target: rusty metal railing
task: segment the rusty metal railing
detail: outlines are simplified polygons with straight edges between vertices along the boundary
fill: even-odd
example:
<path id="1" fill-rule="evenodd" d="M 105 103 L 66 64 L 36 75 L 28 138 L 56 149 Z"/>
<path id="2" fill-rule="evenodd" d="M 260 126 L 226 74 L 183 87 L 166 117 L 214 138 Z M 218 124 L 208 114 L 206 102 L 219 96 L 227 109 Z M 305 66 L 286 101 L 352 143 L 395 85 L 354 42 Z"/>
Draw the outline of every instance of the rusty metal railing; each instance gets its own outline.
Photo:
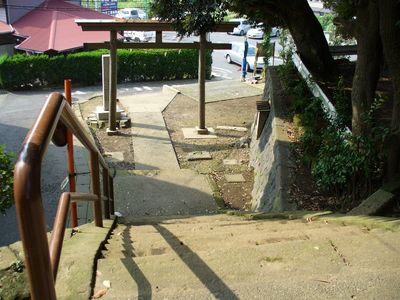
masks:
<path id="1" fill-rule="evenodd" d="M 29 279 L 32 299 L 56 299 L 55 283 L 65 230 L 68 212 L 71 201 L 92 201 L 93 205 L 95 226 L 103 227 L 102 210 L 106 219 L 110 218 L 110 213 L 114 215 L 113 179 L 110 175 L 108 167 L 104 159 L 99 152 L 96 145 L 90 135 L 86 132 L 61 94 L 53 92 L 48 98 L 39 115 L 24 141 L 14 171 L 14 195 L 20 234 L 25 254 L 25 262 Z M 48 241 L 41 192 L 41 164 L 51 139 L 56 146 L 65 146 L 67 142 L 66 133 L 68 127 L 90 153 L 91 185 L 92 193 L 63 193 L 60 198 L 49 243 Z M 103 185 L 103 197 L 101 193 L 100 180 L 100 166 L 102 167 Z"/>

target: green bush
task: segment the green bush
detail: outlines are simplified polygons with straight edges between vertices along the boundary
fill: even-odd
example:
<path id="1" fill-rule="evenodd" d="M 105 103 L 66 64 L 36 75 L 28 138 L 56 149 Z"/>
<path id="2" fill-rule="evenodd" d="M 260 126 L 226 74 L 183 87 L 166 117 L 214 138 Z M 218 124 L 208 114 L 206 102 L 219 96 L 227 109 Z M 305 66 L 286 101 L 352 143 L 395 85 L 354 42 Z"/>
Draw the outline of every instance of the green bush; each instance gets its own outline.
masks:
<path id="1" fill-rule="evenodd" d="M 71 79 L 74 84 L 87 85 L 100 84 L 102 76 L 101 63 L 101 56 L 108 52 L 105 50 L 96 50 L 96 51 L 72 53 L 73 54 L 52 56 L 44 55 L 33 55 L 17 54 L 13 56 L 2 56 L 0 59 L 0 87 L 7 89 L 19 89 L 37 87 L 47 87 L 62 86 L 64 79 Z M 164 50 L 158 49 L 144 50 L 120 49 L 118 52 L 118 59 L 117 63 L 119 83 L 128 82 L 185 79 L 189 79 L 196 78 L 198 73 L 198 51 L 186 49 L 182 50 Z M 211 77 L 212 52 L 208 51 L 206 58 L 206 73 L 207 79 Z"/>
<path id="2" fill-rule="evenodd" d="M 13 155 L 4 151 L 4 145 L 0 145 L 0 214 L 4 214 L 6 210 L 12 205 L 13 201 L 13 166 L 12 159 Z"/>
<path id="3" fill-rule="evenodd" d="M 343 79 L 340 78 L 332 98 L 338 114 L 336 120 L 330 120 L 323 110 L 321 100 L 312 96 L 308 89 L 306 82 L 298 74 L 293 64 L 287 64 L 279 67 L 279 74 L 282 80 L 285 91 L 293 99 L 290 109 L 291 113 L 299 127 L 299 142 L 296 147 L 301 155 L 301 160 L 309 169 L 320 189 L 333 195 L 357 201 L 370 193 L 374 185 L 379 184 L 383 176 L 383 165 L 385 157 L 385 146 L 389 133 L 389 129 L 382 126 L 376 121 L 375 114 L 383 106 L 385 99 L 377 98 L 371 107 L 370 111 L 363 115 L 363 122 L 369 130 L 365 136 L 353 136 L 347 129 L 351 121 L 351 103 L 344 87 Z"/>

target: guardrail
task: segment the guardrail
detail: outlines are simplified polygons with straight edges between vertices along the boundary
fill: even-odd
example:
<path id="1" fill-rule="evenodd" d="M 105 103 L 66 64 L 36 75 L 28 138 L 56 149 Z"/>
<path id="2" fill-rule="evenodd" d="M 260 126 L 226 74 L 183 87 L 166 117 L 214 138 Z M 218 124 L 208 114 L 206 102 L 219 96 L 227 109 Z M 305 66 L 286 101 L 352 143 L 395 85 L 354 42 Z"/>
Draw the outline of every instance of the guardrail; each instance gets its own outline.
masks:
<path id="1" fill-rule="evenodd" d="M 71 201 L 93 201 L 94 215 L 95 226 L 103 227 L 102 210 L 102 201 L 104 209 L 104 216 L 107 220 L 114 212 L 113 179 L 110 175 L 108 167 L 92 138 L 85 130 L 62 95 L 58 93 L 52 93 L 47 100 L 34 124 L 24 140 L 14 171 L 14 197 L 20 234 L 25 255 L 25 262 L 30 285 L 32 299 L 56 299 L 55 284 L 69 208 Z M 41 164 L 51 139 L 56 146 L 65 146 L 67 142 L 67 132 L 69 128 L 90 153 L 91 185 L 92 193 L 79 193 L 67 192 L 62 194 L 59 201 L 50 241 L 48 241 L 41 192 Z M 101 193 L 100 178 L 100 164 L 102 168 L 103 190 L 104 197 Z"/>
<path id="2" fill-rule="evenodd" d="M 336 110 L 334 106 L 318 84 L 313 80 L 311 74 L 307 68 L 303 63 L 300 58 L 296 53 L 293 53 L 292 60 L 297 69 L 299 73 L 303 78 L 306 82 L 309 89 L 313 95 L 321 100 L 323 110 L 327 115 L 329 120 L 333 121 L 337 119 L 338 115 Z M 351 133 L 350 129 L 346 127 L 346 132 Z"/>

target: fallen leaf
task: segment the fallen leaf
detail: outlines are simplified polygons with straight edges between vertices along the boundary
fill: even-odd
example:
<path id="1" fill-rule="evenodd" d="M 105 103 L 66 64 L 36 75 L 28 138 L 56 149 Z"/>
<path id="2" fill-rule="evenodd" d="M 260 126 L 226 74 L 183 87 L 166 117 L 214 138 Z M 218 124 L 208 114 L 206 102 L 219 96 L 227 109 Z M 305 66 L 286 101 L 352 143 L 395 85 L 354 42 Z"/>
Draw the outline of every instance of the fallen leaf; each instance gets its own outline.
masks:
<path id="1" fill-rule="evenodd" d="M 108 289 L 102 289 L 98 291 L 93 295 L 92 299 L 98 299 L 105 295 L 107 293 Z"/>
<path id="2" fill-rule="evenodd" d="M 111 288 L 111 282 L 108 280 L 104 280 L 103 283 L 103 285 L 107 288 Z"/>
<path id="3" fill-rule="evenodd" d="M 324 283 L 330 283 L 330 281 L 325 280 L 315 279 L 315 281 L 316 281 Z"/>

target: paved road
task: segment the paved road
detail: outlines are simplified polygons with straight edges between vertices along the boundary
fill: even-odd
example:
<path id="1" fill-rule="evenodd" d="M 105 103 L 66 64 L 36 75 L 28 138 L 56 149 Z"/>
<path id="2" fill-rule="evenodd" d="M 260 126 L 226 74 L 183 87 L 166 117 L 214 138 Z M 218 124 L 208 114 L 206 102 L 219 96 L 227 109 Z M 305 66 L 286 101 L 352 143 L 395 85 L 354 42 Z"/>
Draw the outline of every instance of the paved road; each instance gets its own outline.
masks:
<path id="1" fill-rule="evenodd" d="M 5 144 L 8 151 L 18 152 L 22 142 L 33 123 L 46 98 L 46 93 L 16 93 L 0 95 L 0 144 Z M 59 185 L 66 176 L 65 149 L 56 149 L 55 145 L 50 145 L 47 155 L 43 163 L 43 172 L 47 178 L 51 178 L 52 182 L 42 180 L 44 207 L 46 215 L 47 223 L 54 217 L 57 202 L 56 195 L 60 193 Z M 16 222 L 15 211 L 14 207 L 6 211 L 6 215 L 0 217 L 0 246 L 13 242 L 18 239 L 18 232 Z M 53 182 L 59 182 L 55 185 L 51 184 Z"/>

